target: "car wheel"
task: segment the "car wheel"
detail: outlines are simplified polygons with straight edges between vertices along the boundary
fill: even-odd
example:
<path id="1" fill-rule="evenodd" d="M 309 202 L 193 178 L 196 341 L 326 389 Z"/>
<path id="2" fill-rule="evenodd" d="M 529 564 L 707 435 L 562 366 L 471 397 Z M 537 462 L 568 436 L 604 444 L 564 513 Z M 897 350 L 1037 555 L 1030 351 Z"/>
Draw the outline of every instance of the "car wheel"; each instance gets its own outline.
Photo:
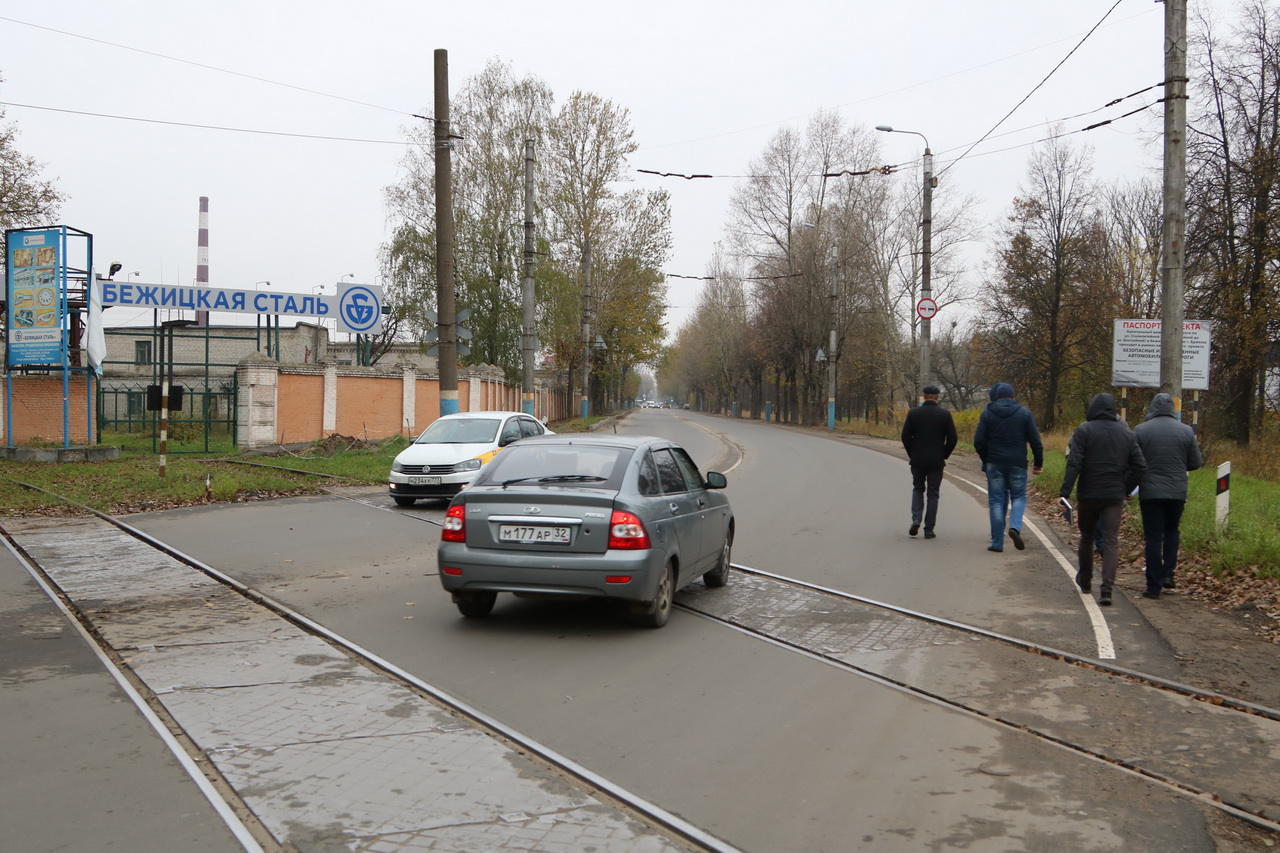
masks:
<path id="1" fill-rule="evenodd" d="M 404 507 L 413 506 L 416 500 L 416 498 L 404 496 L 393 496 L 395 503 L 399 506 Z"/>
<path id="2" fill-rule="evenodd" d="M 644 627 L 659 628 L 667 623 L 671 611 L 674 595 L 675 579 L 674 566 L 669 562 L 665 568 L 663 575 L 658 587 L 655 599 L 647 602 L 637 602 L 634 611 L 634 617 L 637 624 Z"/>
<path id="3" fill-rule="evenodd" d="M 728 533 L 726 537 L 717 566 L 703 575 L 703 580 L 707 587 L 724 587 L 728 582 L 731 565 L 732 534 Z"/>
<path id="4" fill-rule="evenodd" d="M 463 616 L 469 618 L 481 618 L 489 615 L 495 603 L 497 593 L 490 591 L 480 591 L 476 592 L 460 592 L 454 593 L 453 598 L 458 609 Z"/>

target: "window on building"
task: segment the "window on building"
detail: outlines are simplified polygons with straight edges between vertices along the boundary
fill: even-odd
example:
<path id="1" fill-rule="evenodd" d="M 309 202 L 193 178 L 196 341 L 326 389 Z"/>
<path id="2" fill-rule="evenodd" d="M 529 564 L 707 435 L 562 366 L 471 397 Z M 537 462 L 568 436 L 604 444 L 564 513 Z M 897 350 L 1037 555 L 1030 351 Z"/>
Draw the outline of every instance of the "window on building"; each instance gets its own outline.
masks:
<path id="1" fill-rule="evenodd" d="M 137 340 L 135 343 L 135 364 L 142 365 L 148 365 L 152 363 L 152 341 L 148 340 Z"/>

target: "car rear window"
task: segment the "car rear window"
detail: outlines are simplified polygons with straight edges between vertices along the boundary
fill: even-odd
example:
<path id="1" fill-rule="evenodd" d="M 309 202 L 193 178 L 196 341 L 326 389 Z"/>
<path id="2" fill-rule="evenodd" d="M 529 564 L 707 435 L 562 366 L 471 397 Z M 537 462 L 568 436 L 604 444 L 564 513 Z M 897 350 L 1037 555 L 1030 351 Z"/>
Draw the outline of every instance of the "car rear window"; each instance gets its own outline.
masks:
<path id="1" fill-rule="evenodd" d="M 605 478 L 600 481 L 574 482 L 574 486 L 617 488 L 631 453 L 630 449 L 585 445 L 556 445 L 519 443 L 509 447 L 496 457 L 487 470 L 483 480 L 488 483 L 500 483 L 512 480 L 535 482 L 543 478 L 580 476 Z"/>

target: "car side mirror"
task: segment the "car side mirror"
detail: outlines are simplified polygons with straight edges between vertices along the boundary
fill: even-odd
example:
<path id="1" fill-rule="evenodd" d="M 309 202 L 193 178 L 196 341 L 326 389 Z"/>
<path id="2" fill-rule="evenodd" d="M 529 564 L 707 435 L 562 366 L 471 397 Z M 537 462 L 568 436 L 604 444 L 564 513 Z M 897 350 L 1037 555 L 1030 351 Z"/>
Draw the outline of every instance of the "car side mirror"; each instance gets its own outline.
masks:
<path id="1" fill-rule="evenodd" d="M 502 436 L 499 441 L 499 447 L 506 447 L 518 440 L 518 437 L 506 436 Z"/>
<path id="2" fill-rule="evenodd" d="M 716 489 L 722 489 L 727 487 L 727 480 L 724 474 L 712 471 L 706 473 L 705 484 L 707 488 Z"/>

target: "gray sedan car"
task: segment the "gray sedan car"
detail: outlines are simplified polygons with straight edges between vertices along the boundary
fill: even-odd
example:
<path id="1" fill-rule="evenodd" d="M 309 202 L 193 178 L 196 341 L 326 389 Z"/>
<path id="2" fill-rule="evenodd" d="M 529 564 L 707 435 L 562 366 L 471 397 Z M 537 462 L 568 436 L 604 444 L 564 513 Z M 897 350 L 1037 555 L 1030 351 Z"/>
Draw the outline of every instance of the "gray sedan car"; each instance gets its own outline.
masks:
<path id="1" fill-rule="evenodd" d="M 727 584 L 735 525 L 721 472 L 702 474 L 684 449 L 660 438 L 565 434 L 526 438 L 503 451 L 448 507 L 437 555 L 441 581 L 464 617 L 488 616 L 500 591 L 527 597 L 566 598 L 603 597 L 628 601 L 638 624 L 659 628 L 668 620 L 675 591 L 700 577 L 712 588 Z"/>

